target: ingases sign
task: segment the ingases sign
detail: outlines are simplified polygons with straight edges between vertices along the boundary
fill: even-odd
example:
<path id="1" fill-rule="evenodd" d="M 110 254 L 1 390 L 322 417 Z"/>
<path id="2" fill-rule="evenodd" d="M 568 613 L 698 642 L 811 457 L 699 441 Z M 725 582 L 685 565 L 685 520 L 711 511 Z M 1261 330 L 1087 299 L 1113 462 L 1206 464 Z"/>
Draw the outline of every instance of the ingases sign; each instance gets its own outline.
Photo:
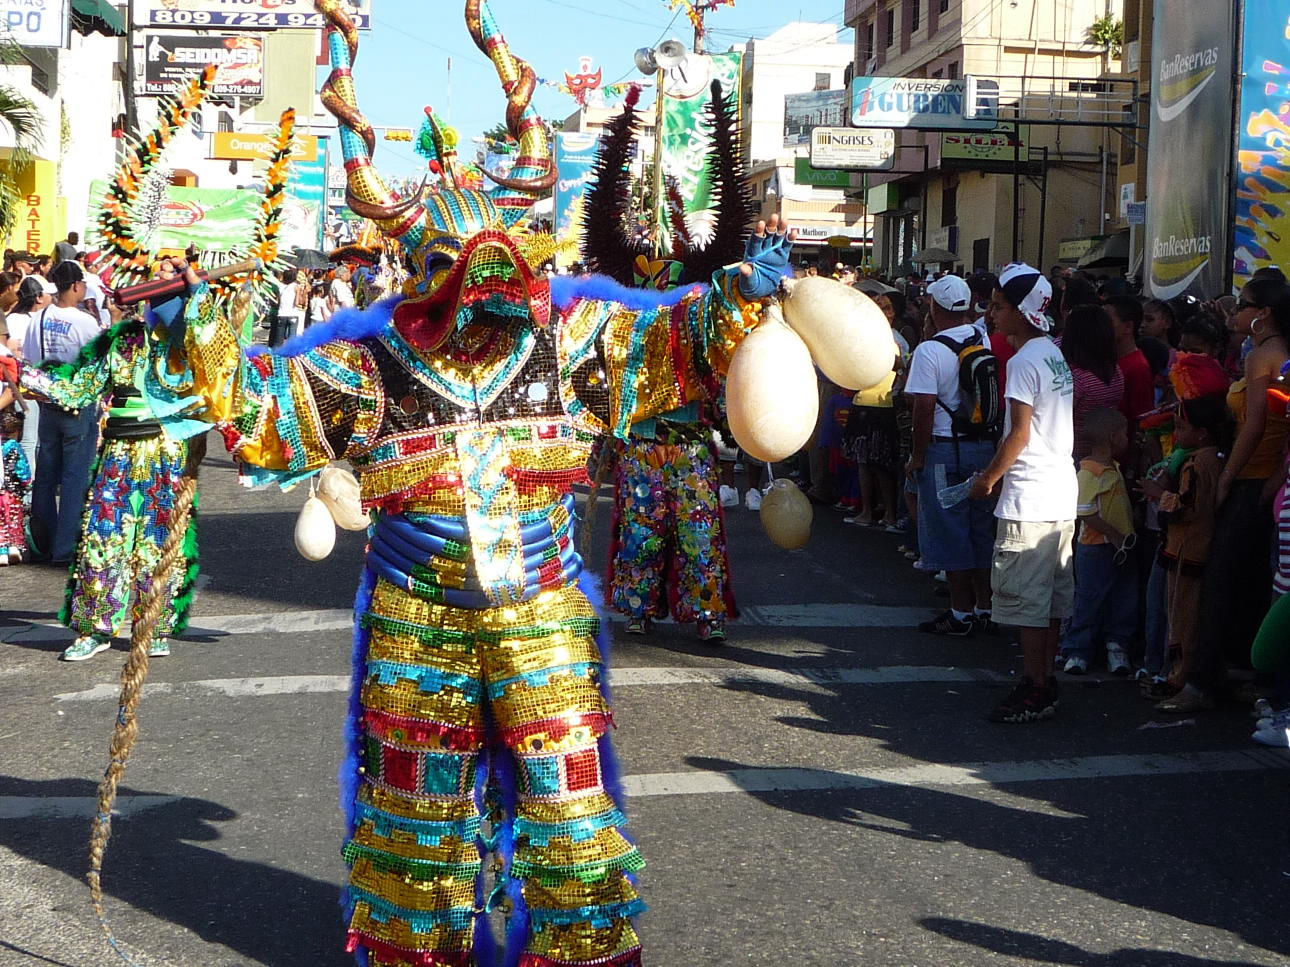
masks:
<path id="1" fill-rule="evenodd" d="M 186 81 L 209 65 L 216 65 L 217 71 L 211 93 L 218 96 L 260 97 L 264 93 L 264 43 L 262 38 L 244 35 L 222 37 L 180 33 L 173 34 L 147 33 L 145 37 L 144 58 L 144 83 L 142 93 L 151 95 L 172 93 L 177 85 Z"/>

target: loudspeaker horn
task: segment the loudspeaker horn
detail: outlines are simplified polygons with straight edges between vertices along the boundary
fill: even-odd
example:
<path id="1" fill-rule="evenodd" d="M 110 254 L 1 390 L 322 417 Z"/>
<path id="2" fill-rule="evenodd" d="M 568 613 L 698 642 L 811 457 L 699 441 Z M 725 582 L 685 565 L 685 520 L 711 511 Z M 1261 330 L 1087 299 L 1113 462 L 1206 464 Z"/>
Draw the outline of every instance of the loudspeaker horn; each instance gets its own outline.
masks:
<path id="1" fill-rule="evenodd" d="M 659 68 L 658 63 L 655 58 L 655 53 L 653 48 L 639 48 L 635 53 L 634 58 L 637 69 L 643 74 L 647 76 L 651 76 L 656 73 Z"/>
<path id="2" fill-rule="evenodd" d="M 668 70 L 682 64 L 688 57 L 688 50 L 681 41 L 674 39 L 669 39 L 664 41 L 655 49 L 653 58 L 659 69 Z"/>

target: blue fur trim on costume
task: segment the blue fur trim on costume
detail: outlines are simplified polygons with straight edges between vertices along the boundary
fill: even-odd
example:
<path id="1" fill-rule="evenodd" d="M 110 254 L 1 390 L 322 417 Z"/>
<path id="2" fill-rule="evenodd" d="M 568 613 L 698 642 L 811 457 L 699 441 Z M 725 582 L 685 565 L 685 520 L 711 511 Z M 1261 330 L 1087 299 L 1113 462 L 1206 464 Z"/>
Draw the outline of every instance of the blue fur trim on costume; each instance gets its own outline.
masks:
<path id="1" fill-rule="evenodd" d="M 361 689 L 365 674 L 370 632 L 361 619 L 370 606 L 376 581 L 375 575 L 364 566 L 357 591 L 354 608 L 355 615 L 352 660 L 352 672 L 348 711 L 344 732 L 345 757 L 339 770 L 340 804 L 346 819 L 346 841 L 352 838 L 356 830 L 357 818 L 355 806 L 360 782 L 359 768 L 362 762 L 362 716 Z M 347 928 L 353 914 L 355 903 L 347 884 L 342 890 L 340 901 Z M 359 967 L 368 967 L 369 959 L 367 949 L 360 946 L 355 952 L 355 959 Z"/>
<path id="2" fill-rule="evenodd" d="M 507 923 L 504 967 L 517 967 L 527 942 L 531 917 L 523 893 L 523 881 L 516 879 L 510 879 L 507 884 L 507 895 L 512 905 L 512 911 Z"/>
<path id="3" fill-rule="evenodd" d="M 366 309 L 348 308 L 340 310 L 326 322 L 311 326 L 298 335 L 288 340 L 275 350 L 259 345 L 247 348 L 246 355 L 255 356 L 271 352 L 279 356 L 290 357 L 303 355 L 329 342 L 336 341 L 357 341 L 379 335 L 391 324 L 395 307 L 404 299 L 403 295 L 395 295 L 385 299 Z"/>
<path id="4" fill-rule="evenodd" d="M 701 284 L 682 286 L 662 291 L 625 286 L 606 276 L 598 275 L 556 276 L 550 280 L 552 300 L 557 309 L 563 310 L 578 299 L 615 302 L 631 310 L 643 310 L 671 307 L 678 304 L 694 290 L 706 291 L 709 287 Z"/>
<path id="5" fill-rule="evenodd" d="M 486 893 L 484 872 L 487 868 L 486 861 L 490 852 L 481 833 L 477 838 L 477 846 L 481 864 L 481 872 L 475 883 L 475 908 L 480 911 L 475 918 L 474 949 L 476 964 L 480 967 L 496 967 L 499 954 L 496 939 L 492 931 L 488 914 L 484 910 Z M 474 792 L 476 809 L 482 816 L 485 812 L 485 792 L 488 780 L 488 761 L 486 756 L 480 755 L 477 765 Z M 488 711 L 486 706 L 485 717 Z"/>
<path id="6" fill-rule="evenodd" d="M 602 664 L 599 686 L 607 706 L 611 707 L 610 666 L 610 656 L 612 644 L 611 624 L 607 616 L 600 578 L 589 571 L 583 571 L 578 580 L 578 587 L 591 604 L 601 620 L 597 641 Z M 599 737 L 598 743 L 604 787 L 620 810 L 625 814 L 625 797 L 622 789 L 620 767 L 609 734 Z"/>

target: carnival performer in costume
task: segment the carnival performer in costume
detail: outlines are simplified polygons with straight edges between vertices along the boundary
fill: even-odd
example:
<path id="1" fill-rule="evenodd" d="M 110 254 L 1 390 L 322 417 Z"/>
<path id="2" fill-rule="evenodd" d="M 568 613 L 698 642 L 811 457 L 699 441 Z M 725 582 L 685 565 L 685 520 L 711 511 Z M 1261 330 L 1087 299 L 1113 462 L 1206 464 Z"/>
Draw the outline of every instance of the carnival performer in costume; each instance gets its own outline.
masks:
<path id="1" fill-rule="evenodd" d="M 175 416 L 168 401 L 184 380 L 170 368 L 171 328 L 183 304 L 172 301 L 168 307 L 156 306 L 147 315 L 121 320 L 86 346 L 74 362 L 24 370 L 23 386 L 49 403 L 74 411 L 109 400 L 109 407 L 60 620 L 79 635 L 61 656 L 66 661 L 83 661 L 109 648 L 129 615 L 139 621 L 141 607 L 153 582 L 171 526 L 177 483 L 191 460 L 199 462 L 204 443 L 190 454 L 189 438 L 207 433 L 209 424 Z M 212 75 L 208 72 L 185 86 L 178 95 L 160 106 L 158 128 L 135 143 L 110 187 L 99 221 L 119 288 L 145 277 L 150 270 L 145 226 L 153 217 L 146 209 L 158 197 L 155 185 L 169 182 L 160 160 L 174 135 L 186 125 L 205 99 Z M 198 574 L 195 501 L 184 538 L 184 565 L 167 573 L 163 609 L 148 654 L 153 657 L 169 655 L 169 637 L 185 628 Z M 293 115 L 287 114 L 280 127 L 266 185 L 265 200 L 251 253 L 265 264 L 273 264 L 293 131 Z M 234 281 L 219 298 L 239 329 L 250 308 L 245 289 Z"/>
<path id="2" fill-rule="evenodd" d="M 609 574 L 611 606 L 628 617 L 627 633 L 647 634 L 652 619 L 670 616 L 679 623 L 697 623 L 700 640 L 724 641 L 726 620 L 737 616 L 732 589 L 718 466 L 713 450 L 711 409 L 695 403 L 631 426 L 629 439 L 615 441 L 615 496 Z M 697 242 L 688 228 L 684 202 L 674 182 L 668 182 L 668 213 L 672 231 L 670 251 L 662 258 L 650 252 L 651 243 L 625 231 L 631 192 L 628 160 L 635 154 L 637 87 L 630 91 L 623 110 L 606 128 L 585 202 L 586 224 L 582 257 L 588 268 L 623 283 L 660 288 L 709 280 L 721 267 L 741 259 L 754 209 L 739 146 L 734 108 L 714 82 L 708 116 L 712 137 L 711 173 L 715 199 L 712 230 L 705 242 Z"/>
<path id="3" fill-rule="evenodd" d="M 374 967 L 493 964 L 496 952 L 485 919 L 493 908 L 506 911 L 508 965 L 639 965 L 641 948 L 630 918 L 644 908 L 629 878 L 643 862 L 625 836 L 607 732 L 611 723 L 595 588 L 575 550 L 572 484 L 586 479 L 587 454 L 597 437 L 708 398 L 741 338 L 755 327 L 786 269 L 789 241 L 774 220 L 751 240 L 744 265 L 716 273 L 709 283 L 660 293 L 630 289 L 601 276 L 549 281 L 539 272 L 554 243 L 519 226 L 528 207 L 555 179 L 544 125 L 530 105 L 536 75 L 506 45 L 482 0 L 466 0 L 466 20 L 475 43 L 493 61 L 508 97 L 507 123 L 520 148 L 513 172 L 489 192 L 454 187 L 455 157 L 435 127 L 443 178 L 437 190 L 397 200 L 371 164 L 374 133 L 357 106 L 351 71 L 358 34 L 336 0 L 316 0 L 329 22 L 331 70 L 322 101 L 340 119 L 350 207 L 400 243 L 414 272 L 403 295 L 366 311 L 346 310 L 275 352 L 243 357 L 230 323 L 194 275 L 186 316 L 186 348 L 197 404 L 185 413 L 217 424 L 230 450 L 252 479 L 299 480 L 342 458 L 355 468 L 373 525 L 358 594 L 347 761 L 342 768 L 342 801 L 348 818 L 346 907 L 350 947 Z M 482 882 L 482 859 L 492 851 L 495 882 Z"/>

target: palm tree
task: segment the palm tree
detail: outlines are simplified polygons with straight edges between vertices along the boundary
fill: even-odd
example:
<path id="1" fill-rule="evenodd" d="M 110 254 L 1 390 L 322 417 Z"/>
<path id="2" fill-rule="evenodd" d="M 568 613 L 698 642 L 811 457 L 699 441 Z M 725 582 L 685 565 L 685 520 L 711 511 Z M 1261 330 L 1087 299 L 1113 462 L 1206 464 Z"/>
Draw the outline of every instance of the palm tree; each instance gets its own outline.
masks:
<path id="1" fill-rule="evenodd" d="M 43 137 L 43 121 L 36 105 L 13 86 L 0 83 L 0 127 L 7 129 L 13 140 L 13 146 L 7 158 L 0 159 L 0 239 L 7 238 L 17 220 L 21 201 L 18 179 L 24 169 L 30 166 L 35 152 L 41 145 Z M 9 63 L 11 51 L 0 49 L 0 63 Z"/>

